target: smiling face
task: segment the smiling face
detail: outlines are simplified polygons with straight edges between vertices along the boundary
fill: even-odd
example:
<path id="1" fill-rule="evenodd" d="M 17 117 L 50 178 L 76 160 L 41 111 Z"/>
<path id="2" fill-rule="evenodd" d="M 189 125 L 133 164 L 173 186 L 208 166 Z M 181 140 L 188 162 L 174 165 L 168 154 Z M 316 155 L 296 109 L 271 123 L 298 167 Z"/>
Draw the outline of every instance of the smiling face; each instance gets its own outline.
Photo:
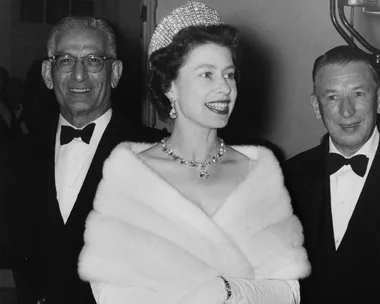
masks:
<path id="1" fill-rule="evenodd" d="M 315 94 L 312 95 L 311 101 L 317 118 L 322 118 L 334 144 L 339 151 L 346 156 L 351 156 L 363 146 L 371 136 L 376 124 L 376 115 L 379 109 L 379 90 L 368 65 L 362 62 L 352 62 L 344 65 L 333 64 L 327 65 L 319 70 L 316 76 L 315 85 Z"/>
<path id="2" fill-rule="evenodd" d="M 233 109 L 237 95 L 237 91 L 235 79 L 235 69 L 230 50 L 226 47 L 211 43 L 198 46 L 190 52 L 184 64 L 179 70 L 178 77 L 173 82 L 170 91 L 166 94 L 169 98 L 175 98 L 178 102 L 176 109 L 178 113 L 177 122 L 185 123 L 190 122 L 195 123 L 203 127 L 213 129 L 224 127 L 227 123 Z"/>
<path id="3" fill-rule="evenodd" d="M 111 87 L 116 87 L 122 71 L 122 65 L 120 61 L 106 60 L 103 69 L 97 73 L 91 73 L 87 71 L 83 64 L 79 60 L 74 67 L 73 71 L 66 73 L 61 72 L 55 64 L 51 60 L 43 62 L 43 77 L 48 88 L 53 88 L 63 116 L 72 124 L 79 116 L 82 125 L 92 121 L 100 116 L 109 109 L 111 102 Z M 76 28 L 71 28 L 58 34 L 56 38 L 56 48 L 55 55 L 70 55 L 77 58 L 82 58 L 89 55 L 108 56 L 108 41 L 106 35 L 102 32 L 91 30 Z"/>

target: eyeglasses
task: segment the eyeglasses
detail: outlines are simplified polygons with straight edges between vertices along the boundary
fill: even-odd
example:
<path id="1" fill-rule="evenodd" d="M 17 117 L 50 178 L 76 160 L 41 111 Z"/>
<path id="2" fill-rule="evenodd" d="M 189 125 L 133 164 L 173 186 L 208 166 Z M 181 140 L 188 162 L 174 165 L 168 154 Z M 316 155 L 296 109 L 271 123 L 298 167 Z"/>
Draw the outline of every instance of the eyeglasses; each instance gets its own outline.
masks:
<path id="1" fill-rule="evenodd" d="M 59 70 L 63 73 L 67 73 L 72 72 L 74 68 L 78 61 L 84 64 L 85 70 L 91 73 L 96 73 L 100 72 L 103 68 L 106 60 L 116 60 L 112 57 L 90 55 L 80 58 L 75 57 L 70 55 L 54 55 L 48 58 L 53 60 Z"/>

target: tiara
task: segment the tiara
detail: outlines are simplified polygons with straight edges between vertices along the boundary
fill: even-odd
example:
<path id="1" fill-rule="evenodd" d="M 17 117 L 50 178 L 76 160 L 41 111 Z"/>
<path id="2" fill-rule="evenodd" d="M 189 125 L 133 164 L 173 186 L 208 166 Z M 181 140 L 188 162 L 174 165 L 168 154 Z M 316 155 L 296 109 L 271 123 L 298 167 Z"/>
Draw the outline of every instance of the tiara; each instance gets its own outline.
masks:
<path id="1" fill-rule="evenodd" d="M 168 15 L 159 23 L 154 32 L 151 39 L 148 50 L 148 57 L 155 51 L 169 45 L 172 41 L 174 36 L 182 29 L 191 26 L 201 25 L 206 26 L 222 24 L 223 22 L 217 11 L 209 7 L 202 3 L 189 1 L 188 3 L 177 8 Z"/>

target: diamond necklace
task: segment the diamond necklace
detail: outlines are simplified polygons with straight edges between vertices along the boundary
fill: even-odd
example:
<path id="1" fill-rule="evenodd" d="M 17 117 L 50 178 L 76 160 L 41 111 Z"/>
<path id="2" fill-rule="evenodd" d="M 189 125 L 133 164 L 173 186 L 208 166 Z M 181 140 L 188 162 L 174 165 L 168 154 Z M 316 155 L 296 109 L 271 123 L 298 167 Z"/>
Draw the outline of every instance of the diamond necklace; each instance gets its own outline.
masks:
<path id="1" fill-rule="evenodd" d="M 166 137 L 161 140 L 161 145 L 164 153 L 168 156 L 174 161 L 179 161 L 180 164 L 183 165 L 194 168 L 195 167 L 200 168 L 201 172 L 200 170 L 199 176 L 200 178 L 205 179 L 209 178 L 209 174 L 207 168 L 208 165 L 214 165 L 220 161 L 226 151 L 226 148 L 224 142 L 221 138 L 218 138 L 218 139 L 220 146 L 218 153 L 216 154 L 210 159 L 204 162 L 192 161 L 187 160 L 181 157 L 174 154 L 172 150 L 168 148 L 167 143 L 168 137 Z"/>

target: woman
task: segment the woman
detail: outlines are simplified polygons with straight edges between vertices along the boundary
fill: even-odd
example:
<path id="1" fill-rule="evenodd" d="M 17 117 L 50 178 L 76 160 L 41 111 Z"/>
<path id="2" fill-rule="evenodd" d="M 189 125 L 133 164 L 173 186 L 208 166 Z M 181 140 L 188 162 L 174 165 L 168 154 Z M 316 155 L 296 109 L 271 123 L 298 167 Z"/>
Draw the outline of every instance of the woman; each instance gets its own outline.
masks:
<path id="1" fill-rule="evenodd" d="M 297 279 L 306 276 L 310 270 L 303 244 L 302 228 L 293 214 L 278 163 L 270 151 L 262 147 L 228 147 L 217 135 L 217 130 L 225 126 L 233 109 L 237 95 L 236 80 L 236 62 L 237 32 L 231 26 L 223 25 L 217 12 L 200 3 L 190 2 L 171 13 L 158 26 L 152 38 L 149 51 L 150 85 L 153 100 L 161 111 L 166 109 L 174 123 L 172 136 L 155 145 L 124 143 L 117 147 L 105 164 L 103 180 L 98 190 L 93 211 L 88 219 L 85 237 L 85 246 L 80 257 L 79 272 L 83 279 L 90 280 L 97 302 L 103 304 L 133 303 L 192 304 L 249 303 L 299 303 L 299 287 Z"/>

